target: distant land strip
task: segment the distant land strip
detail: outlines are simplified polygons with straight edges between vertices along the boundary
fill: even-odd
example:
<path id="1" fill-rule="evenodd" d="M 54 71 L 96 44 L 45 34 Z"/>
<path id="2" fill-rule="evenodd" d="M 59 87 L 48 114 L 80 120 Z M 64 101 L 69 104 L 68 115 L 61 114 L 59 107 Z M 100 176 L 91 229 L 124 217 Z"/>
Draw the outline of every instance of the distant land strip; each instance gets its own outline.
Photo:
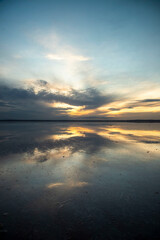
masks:
<path id="1" fill-rule="evenodd" d="M 81 119 L 77 120 L 79 119 L 62 120 L 58 119 L 60 120 L 35 120 L 37 119 L 32 120 L 28 120 L 22 119 L 24 120 L 12 119 L 3 119 L 1 120 L 0 121 L 1 122 L 125 122 L 142 123 L 160 123 L 160 120 L 154 120 L 150 119 L 146 120 L 141 119 L 129 120 L 95 120 L 87 119 L 85 120 L 86 119 Z"/>

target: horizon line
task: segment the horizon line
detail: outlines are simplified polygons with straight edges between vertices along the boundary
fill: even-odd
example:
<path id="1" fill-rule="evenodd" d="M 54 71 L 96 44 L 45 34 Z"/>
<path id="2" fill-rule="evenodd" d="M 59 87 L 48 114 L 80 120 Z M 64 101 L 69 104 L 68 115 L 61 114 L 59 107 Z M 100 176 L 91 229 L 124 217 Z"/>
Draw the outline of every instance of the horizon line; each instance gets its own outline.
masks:
<path id="1" fill-rule="evenodd" d="M 154 123 L 155 122 L 159 123 L 160 121 L 160 119 L 157 120 L 153 119 L 129 119 L 131 120 L 123 119 L 124 120 L 116 119 L 101 119 L 97 120 L 93 119 L 56 119 L 58 120 L 54 119 L 53 120 L 49 119 L 42 119 L 44 120 L 40 119 L 1 119 L 0 122 L 143 122 Z"/>

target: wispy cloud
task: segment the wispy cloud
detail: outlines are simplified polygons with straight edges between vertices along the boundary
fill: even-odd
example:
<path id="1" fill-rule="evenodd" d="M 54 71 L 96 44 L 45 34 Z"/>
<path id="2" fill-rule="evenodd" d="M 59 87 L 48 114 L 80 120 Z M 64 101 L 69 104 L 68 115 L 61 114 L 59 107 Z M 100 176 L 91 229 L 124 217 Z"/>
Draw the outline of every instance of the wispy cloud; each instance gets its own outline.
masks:
<path id="1" fill-rule="evenodd" d="M 91 58 L 80 55 L 66 54 L 65 55 L 61 54 L 47 54 L 45 57 L 50 60 L 61 61 L 81 61 L 79 62 L 87 61 L 91 60 Z"/>

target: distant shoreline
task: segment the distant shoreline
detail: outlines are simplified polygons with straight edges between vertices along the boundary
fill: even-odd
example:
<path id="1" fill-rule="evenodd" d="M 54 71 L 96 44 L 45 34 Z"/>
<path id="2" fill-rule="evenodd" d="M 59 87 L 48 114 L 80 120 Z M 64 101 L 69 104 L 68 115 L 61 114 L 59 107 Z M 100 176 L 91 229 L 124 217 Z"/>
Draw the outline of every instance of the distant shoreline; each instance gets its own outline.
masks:
<path id="1" fill-rule="evenodd" d="M 140 119 L 134 120 L 15 120 L 17 119 L 11 120 L 7 119 L 5 120 L 0 120 L 0 122 L 105 122 L 103 123 L 108 122 L 124 122 L 139 123 L 160 123 L 160 120 L 151 120 L 153 119 L 145 120 L 138 120 Z"/>

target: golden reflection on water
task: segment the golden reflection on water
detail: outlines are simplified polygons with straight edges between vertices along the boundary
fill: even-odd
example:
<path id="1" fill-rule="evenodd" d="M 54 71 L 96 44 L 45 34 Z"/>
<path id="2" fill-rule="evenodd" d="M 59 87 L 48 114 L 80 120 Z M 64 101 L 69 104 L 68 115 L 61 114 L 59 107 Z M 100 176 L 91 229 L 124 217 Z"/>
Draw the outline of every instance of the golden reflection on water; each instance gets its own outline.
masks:
<path id="1" fill-rule="evenodd" d="M 153 126 L 151 125 L 136 125 L 131 124 L 117 125 L 103 125 L 100 124 L 96 125 L 85 125 L 63 126 L 59 126 L 57 131 L 51 131 L 52 133 L 42 137 L 40 141 L 52 141 L 54 145 L 44 149 L 35 148 L 33 152 L 25 154 L 24 158 L 26 163 L 34 164 L 37 162 L 46 162 L 60 166 L 62 176 L 72 176 L 72 181 L 62 182 L 52 183 L 47 186 L 50 188 L 60 186 L 77 187 L 79 183 L 84 183 L 75 178 L 75 172 L 85 164 L 88 168 L 94 168 L 95 163 L 108 161 L 119 158 L 119 155 L 125 158 L 128 156 L 134 156 L 141 161 L 148 161 L 156 159 L 160 154 L 160 125 Z M 98 145 L 100 147 L 95 151 L 94 151 Z M 146 152 L 151 154 L 146 156 Z"/>
<path id="2" fill-rule="evenodd" d="M 131 226 L 136 223 L 135 228 L 137 232 L 137 221 L 141 218 L 138 224 L 140 226 L 146 222 L 146 230 L 151 223 L 154 230 L 155 224 L 159 219 L 159 201 L 160 177 L 159 173 L 160 165 L 160 124 L 103 124 L 99 123 L 69 124 L 50 124 L 46 123 L 33 125 L 28 123 L 23 125 L 6 125 L 6 130 L 2 125 L 0 133 L 1 140 L 0 157 L 0 185 L 1 190 L 0 205 L 4 212 L 9 212 L 8 217 L 12 227 L 12 217 L 18 219 L 20 223 L 27 219 L 24 225 L 24 229 L 30 221 L 32 230 L 33 224 L 37 222 L 39 227 L 39 232 L 46 227 L 46 223 L 54 225 L 46 231 L 50 232 L 53 227 L 57 228 L 57 221 L 63 229 L 69 221 L 73 227 L 76 220 L 79 229 L 79 220 L 86 223 L 90 227 L 92 219 L 95 223 L 92 228 L 94 233 L 94 228 L 98 225 L 104 227 L 107 222 L 110 230 L 114 224 L 114 215 L 118 223 L 130 221 Z M 113 230 L 115 234 L 119 225 L 116 224 Z M 20 225 L 18 224 L 17 232 L 20 231 Z M 117 239 L 114 234 L 112 239 Z M 41 219 L 44 220 L 40 226 Z M 101 230 L 102 229 L 98 229 L 98 234 Z"/>
<path id="3" fill-rule="evenodd" d="M 17 153 L 14 148 L 12 152 L 5 156 L 5 159 L 14 159 L 12 165 L 20 168 L 24 165 L 24 169 L 28 167 L 35 167 L 35 173 L 39 174 L 43 168 L 50 173 L 45 184 L 45 188 L 50 189 L 59 188 L 63 188 L 67 189 L 84 187 L 91 184 L 86 178 L 96 172 L 101 164 L 114 164 L 114 162 L 124 164 L 124 162 L 135 161 L 141 162 L 148 161 L 152 161 L 160 159 L 160 124 L 113 124 L 115 125 L 107 124 L 74 124 L 70 125 L 66 124 L 60 125 L 49 125 L 45 131 L 41 128 L 32 133 L 32 142 L 30 142 L 30 133 L 28 134 L 29 140 L 24 139 L 22 133 L 22 138 L 17 138 L 21 141 L 13 144 L 20 146 L 22 140 L 26 141 L 22 146 L 24 149 L 17 148 Z M 9 152 L 12 148 L 6 145 Z M 9 143 L 12 140 L 4 140 Z M 23 147 L 25 146 L 27 150 Z"/>
<path id="4" fill-rule="evenodd" d="M 84 137 L 89 133 L 95 134 L 101 136 L 105 138 L 110 138 L 114 139 L 114 141 L 124 140 L 125 141 L 137 140 L 138 142 L 138 138 L 141 141 L 160 141 L 160 130 L 140 129 L 126 129 L 121 126 L 89 126 L 85 127 L 81 126 L 74 126 L 63 129 L 62 133 L 58 134 L 54 134 L 46 136 L 46 139 L 59 140 L 67 139 L 75 137 Z"/>
<path id="5" fill-rule="evenodd" d="M 135 125 L 131 124 L 117 125 L 84 125 L 72 125 L 71 126 L 65 125 L 58 126 L 57 130 L 51 128 L 51 134 L 42 134 L 37 143 L 41 142 L 40 148 L 38 145 L 31 151 L 27 151 L 20 155 L 20 158 L 24 160 L 25 163 L 34 166 L 35 164 L 44 162 L 46 167 L 52 169 L 54 165 L 54 172 L 58 175 L 64 177 L 63 181 L 52 182 L 47 184 L 47 188 L 63 187 L 70 188 L 84 186 L 88 183 L 79 177 L 84 175 L 82 171 L 83 167 L 93 172 L 97 166 L 103 162 L 110 162 L 120 158 L 123 159 L 128 158 L 128 160 L 134 157 L 140 161 L 153 161 L 160 157 L 160 125 L 153 126 L 149 125 Z M 47 145 L 43 149 L 43 145 Z"/>

